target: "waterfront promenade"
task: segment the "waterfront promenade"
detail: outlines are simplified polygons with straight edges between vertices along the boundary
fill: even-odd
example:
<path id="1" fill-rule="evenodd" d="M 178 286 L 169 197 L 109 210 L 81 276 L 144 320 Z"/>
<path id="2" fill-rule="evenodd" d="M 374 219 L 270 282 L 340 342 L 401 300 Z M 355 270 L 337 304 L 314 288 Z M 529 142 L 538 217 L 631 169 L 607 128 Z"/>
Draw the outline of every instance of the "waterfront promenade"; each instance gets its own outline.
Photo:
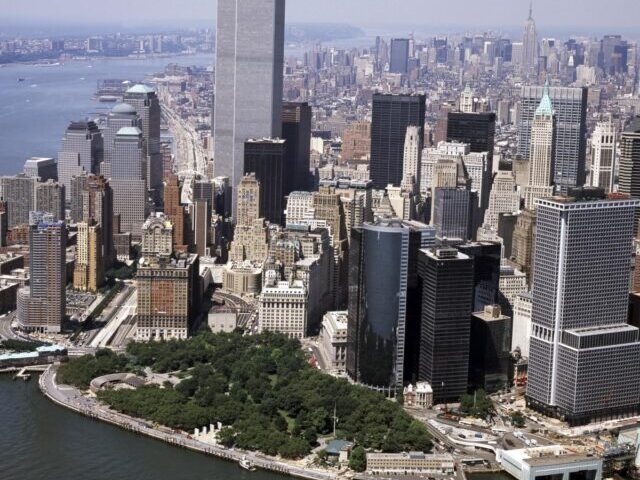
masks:
<path id="1" fill-rule="evenodd" d="M 229 461 L 238 462 L 244 457 L 255 466 L 259 468 L 301 478 L 313 480 L 336 480 L 343 477 L 334 473 L 291 465 L 258 453 L 240 451 L 206 443 L 197 440 L 183 432 L 175 431 L 166 427 L 155 427 L 142 420 L 113 411 L 93 398 L 83 395 L 81 391 L 73 387 L 56 383 L 56 377 L 57 365 L 52 365 L 40 376 L 39 387 L 43 394 L 56 404 L 86 416 L 112 424 L 126 430 L 153 438 L 180 447 L 204 454 L 212 455 Z"/>

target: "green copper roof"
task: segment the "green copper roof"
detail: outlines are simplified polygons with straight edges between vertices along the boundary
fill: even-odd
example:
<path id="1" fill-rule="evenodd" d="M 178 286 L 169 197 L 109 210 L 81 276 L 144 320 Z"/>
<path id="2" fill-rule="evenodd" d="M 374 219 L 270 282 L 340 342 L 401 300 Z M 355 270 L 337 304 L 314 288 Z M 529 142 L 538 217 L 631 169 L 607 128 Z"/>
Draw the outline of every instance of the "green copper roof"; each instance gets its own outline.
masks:
<path id="1" fill-rule="evenodd" d="M 534 115 L 553 115 L 553 108 L 551 100 L 549 94 L 549 89 L 548 78 L 545 82 L 542 99 Z"/>

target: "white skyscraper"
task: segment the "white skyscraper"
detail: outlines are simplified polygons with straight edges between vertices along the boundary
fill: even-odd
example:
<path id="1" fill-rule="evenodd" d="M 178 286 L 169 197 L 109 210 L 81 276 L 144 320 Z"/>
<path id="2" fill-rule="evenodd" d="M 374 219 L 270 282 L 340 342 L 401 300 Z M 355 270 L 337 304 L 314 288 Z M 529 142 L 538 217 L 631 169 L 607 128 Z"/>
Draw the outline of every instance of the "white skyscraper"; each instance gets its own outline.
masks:
<path id="1" fill-rule="evenodd" d="M 410 191 L 414 191 L 414 186 L 420 179 L 421 156 L 420 129 L 415 126 L 409 126 L 406 133 L 404 146 L 403 169 L 403 175 L 402 186 L 403 190 Z"/>
<path id="2" fill-rule="evenodd" d="M 608 193 L 613 190 L 616 162 L 617 131 L 610 115 L 609 115 L 606 120 L 598 122 L 594 130 L 591 140 L 591 175 L 590 182 L 591 186 L 603 188 Z"/>
<path id="3" fill-rule="evenodd" d="M 534 199 L 548 197 L 553 195 L 553 169 L 555 126 L 555 115 L 549 95 L 547 82 L 545 86 L 543 97 L 535 113 L 531 130 L 531 135 L 529 169 L 529 183 L 525 190 L 525 208 L 534 209 Z"/>
<path id="4" fill-rule="evenodd" d="M 497 232 L 500 213 L 510 213 L 517 212 L 520 208 L 520 197 L 516 190 L 516 186 L 515 179 L 511 171 L 501 171 L 497 172 L 494 178 L 492 188 L 489 197 L 489 205 L 484 218 L 484 225 Z"/>
<path id="5" fill-rule="evenodd" d="M 463 113 L 474 113 L 474 94 L 469 85 L 467 84 L 460 97 L 460 111 Z"/>
<path id="6" fill-rule="evenodd" d="M 218 0 L 217 18 L 216 90 L 214 112 L 214 175 L 230 177 L 232 189 L 236 188 L 244 174 L 244 142 L 251 138 L 281 137 L 284 40 L 285 0 Z M 233 211 L 235 215 L 237 197 L 233 194 Z"/>

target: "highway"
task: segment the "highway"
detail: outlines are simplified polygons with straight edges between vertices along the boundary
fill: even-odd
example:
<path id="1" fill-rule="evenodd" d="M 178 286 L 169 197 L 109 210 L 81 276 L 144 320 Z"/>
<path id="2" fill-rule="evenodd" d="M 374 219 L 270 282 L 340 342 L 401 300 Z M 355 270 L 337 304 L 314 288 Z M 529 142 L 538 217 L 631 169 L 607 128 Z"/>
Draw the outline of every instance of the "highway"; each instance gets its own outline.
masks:
<path id="1" fill-rule="evenodd" d="M 169 129 L 174 136 L 176 149 L 176 159 L 175 163 L 180 176 L 188 176 L 189 172 L 193 176 L 196 174 L 204 176 L 206 172 L 206 161 L 207 155 L 202 146 L 198 133 L 183 119 L 163 102 L 162 105 L 162 112 L 167 122 Z"/>
<path id="2" fill-rule="evenodd" d="M 108 318 L 107 323 L 92 340 L 90 346 L 96 348 L 104 348 L 108 346 L 125 320 L 134 315 L 137 304 L 137 290 L 132 287 L 126 286 L 118 299 L 118 303 L 111 311 Z"/>
<path id="3" fill-rule="evenodd" d="M 15 312 L 11 312 L 1 318 L 0 319 L 0 337 L 4 340 L 12 339 L 16 339 L 20 338 L 12 331 L 11 324 L 15 317 Z"/>
<path id="4" fill-rule="evenodd" d="M 336 480 L 341 477 L 332 472 L 304 468 L 282 462 L 254 452 L 246 452 L 214 445 L 196 440 L 184 432 L 175 431 L 163 426 L 155 428 L 146 422 L 114 411 L 95 399 L 84 395 L 77 388 L 56 384 L 56 377 L 57 365 L 52 365 L 40 376 L 39 385 L 41 390 L 45 396 L 58 405 L 68 408 L 84 415 L 110 423 L 126 430 L 148 436 L 183 448 L 237 462 L 245 458 L 256 467 L 311 480 Z"/>

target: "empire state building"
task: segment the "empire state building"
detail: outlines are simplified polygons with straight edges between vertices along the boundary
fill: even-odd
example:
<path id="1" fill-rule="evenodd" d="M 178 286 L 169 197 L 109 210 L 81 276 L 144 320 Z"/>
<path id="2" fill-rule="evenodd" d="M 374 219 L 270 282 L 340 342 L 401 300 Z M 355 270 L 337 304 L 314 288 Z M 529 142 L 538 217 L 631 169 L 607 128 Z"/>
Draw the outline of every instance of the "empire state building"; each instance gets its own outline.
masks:
<path id="1" fill-rule="evenodd" d="M 532 15 L 532 5 L 530 2 L 529 15 L 526 22 L 523 34 L 522 60 L 523 72 L 527 75 L 535 74 L 538 55 L 538 42 L 535 22 Z"/>

